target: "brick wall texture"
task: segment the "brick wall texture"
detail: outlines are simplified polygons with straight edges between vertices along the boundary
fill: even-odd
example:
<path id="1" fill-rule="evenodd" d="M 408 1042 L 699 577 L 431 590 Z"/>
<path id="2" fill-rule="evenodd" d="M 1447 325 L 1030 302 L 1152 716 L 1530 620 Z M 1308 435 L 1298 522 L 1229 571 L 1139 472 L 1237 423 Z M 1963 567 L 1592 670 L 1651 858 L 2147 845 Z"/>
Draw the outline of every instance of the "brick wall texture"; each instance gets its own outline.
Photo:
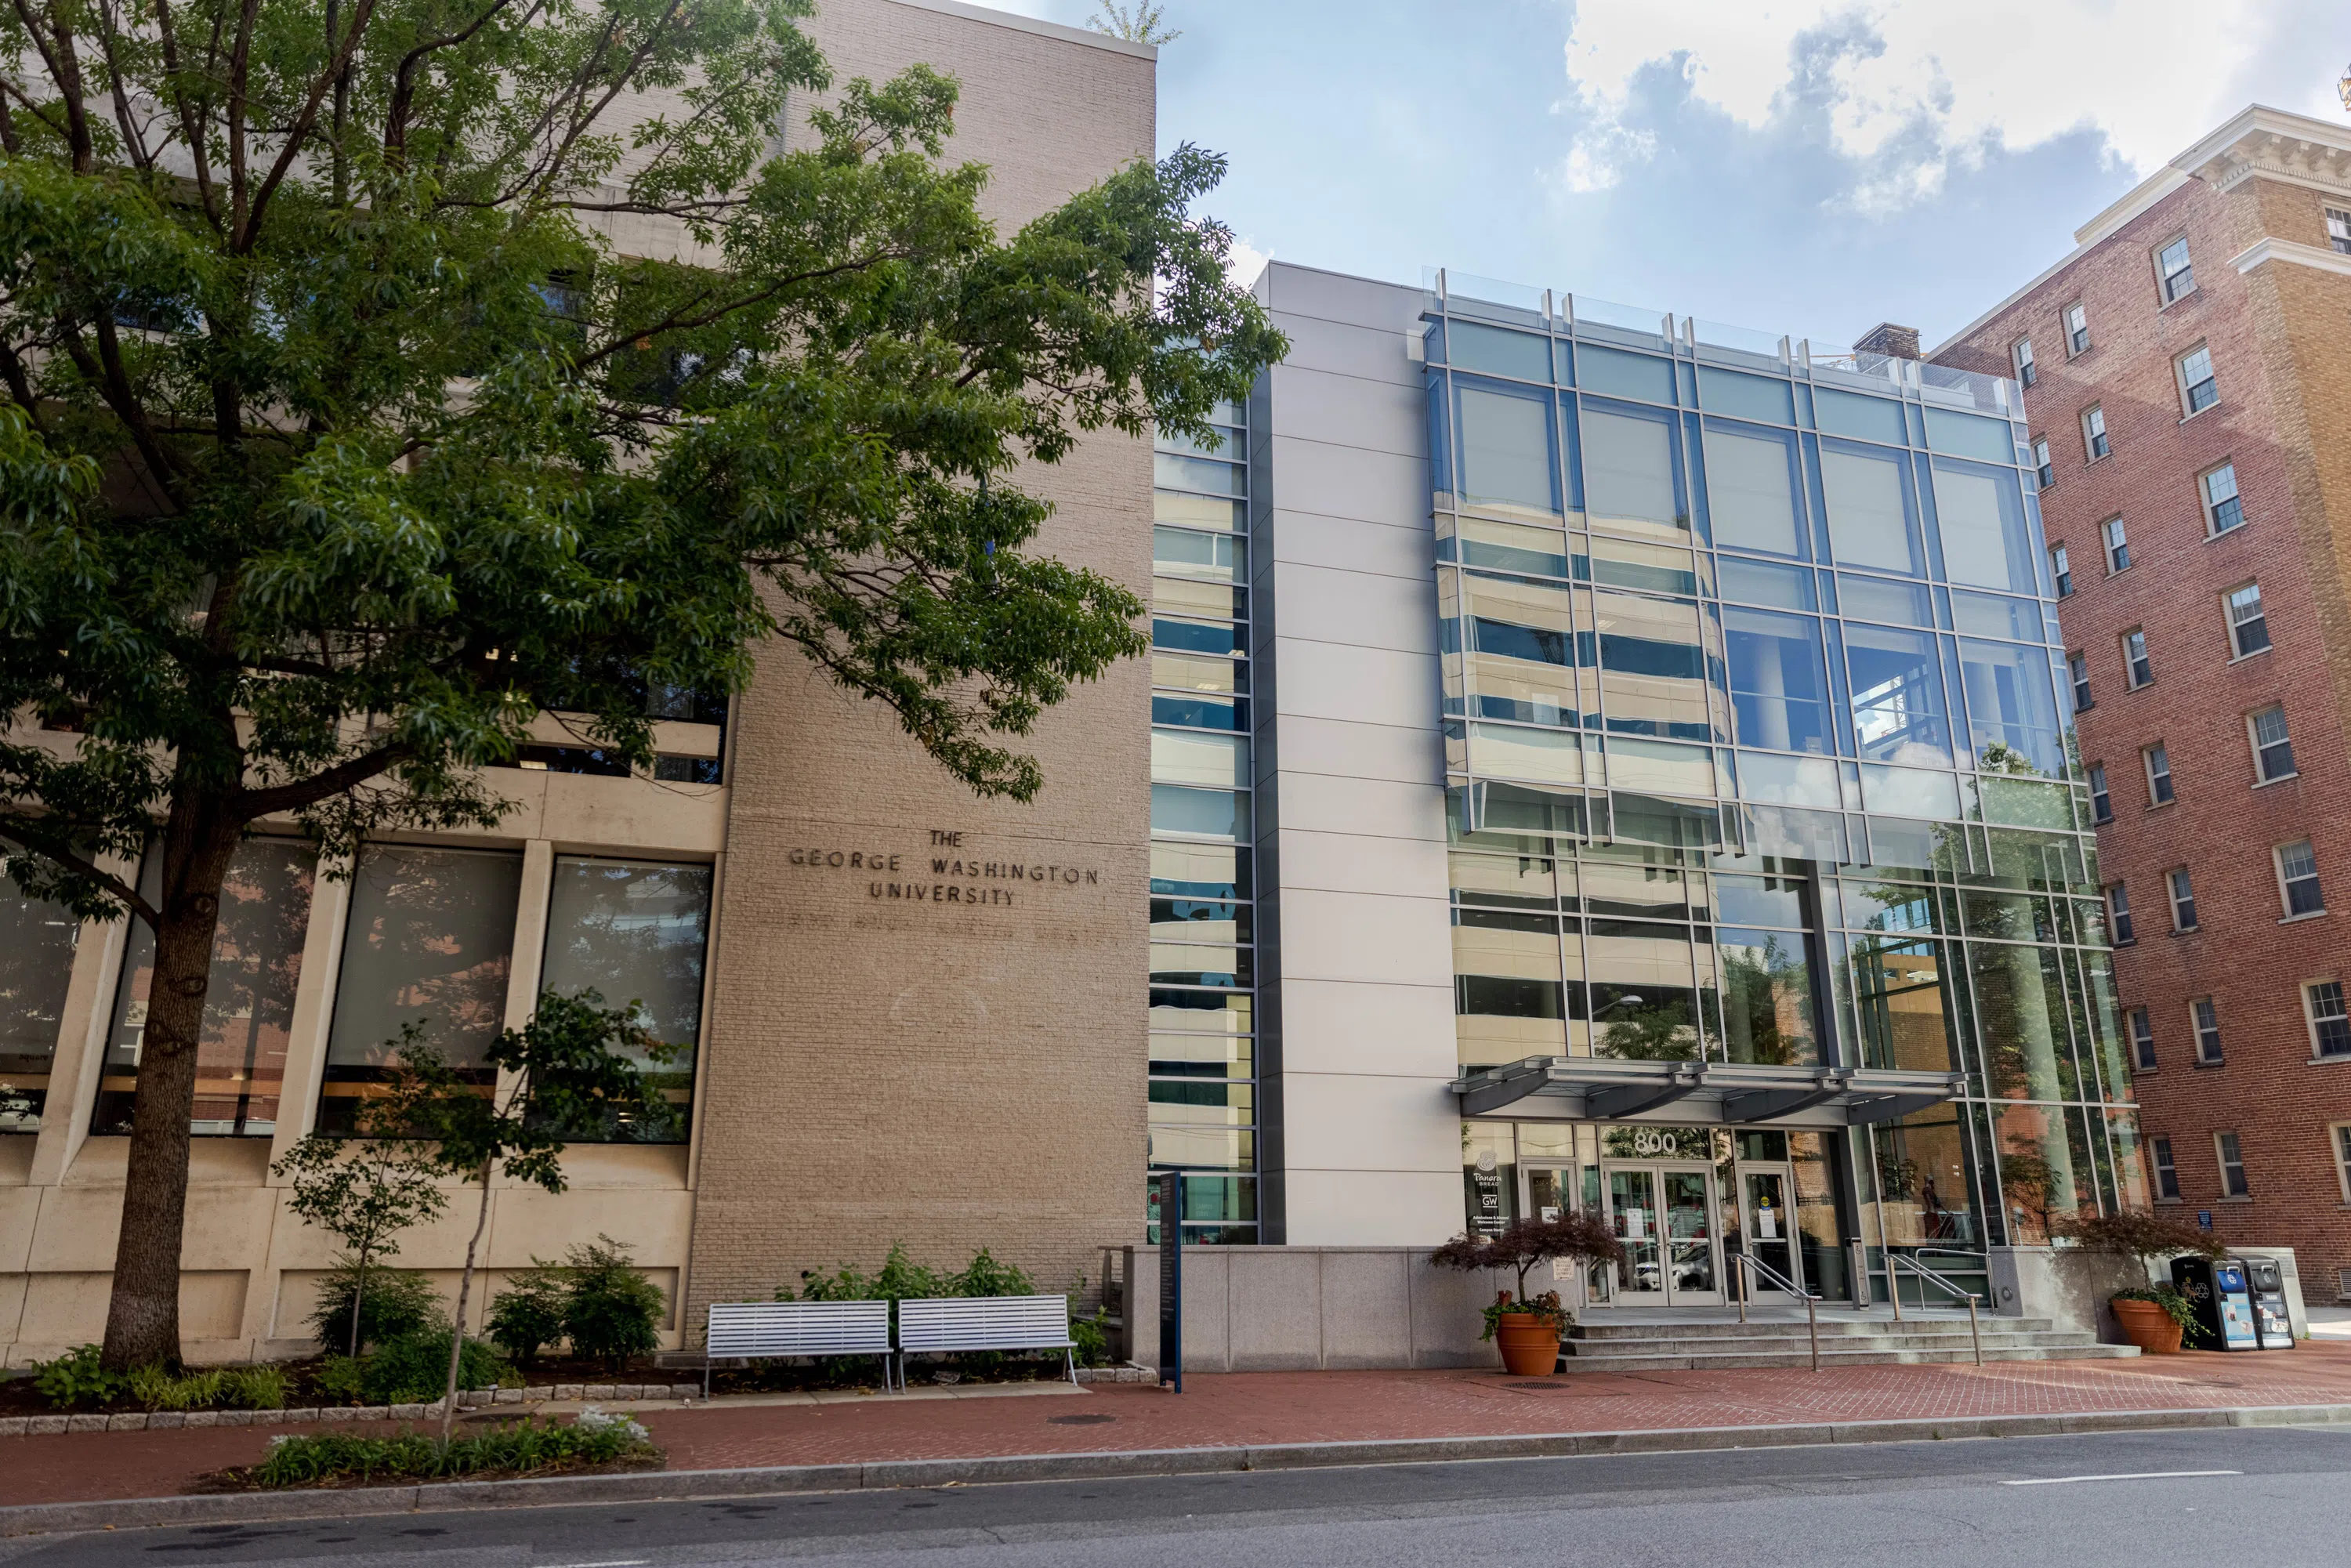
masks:
<path id="1" fill-rule="evenodd" d="M 919 1260 L 952 1268 L 984 1245 L 1056 1291 L 1099 1267 L 1098 1248 L 1142 1239 L 1149 780 L 1148 669 L 1133 660 L 1050 712 L 1029 741 L 1047 779 L 1034 805 L 977 800 L 929 759 L 881 706 L 842 694 L 790 648 L 769 647 L 737 711 L 729 762 L 730 811 L 713 965 L 686 1317 L 690 1340 L 708 1301 L 762 1298 L 811 1269 L 876 1266 L 898 1240 Z M 963 81 L 950 156 L 990 164 L 989 214 L 1008 230 L 1154 149 L 1155 68 L 1149 57 L 895 0 L 828 0 L 810 26 L 843 81 L 925 61 Z M 1087 439 L 1065 464 L 1021 476 L 1058 507 L 1035 548 L 1147 591 L 1151 559 L 1149 444 L 1111 433 Z"/>
<path id="2" fill-rule="evenodd" d="M 2095 705 L 2078 717 L 2083 761 L 2105 766 L 2115 820 L 2098 831 L 2104 880 L 2127 885 L 2137 938 L 2116 954 L 2121 1005 L 2148 1009 L 2158 1066 L 2137 1076 L 2147 1133 L 2170 1142 L 2184 1210 L 2207 1210 L 2224 1241 L 2295 1247 L 2306 1291 L 2324 1300 L 2351 1260 L 2351 1211 L 2330 1128 L 2351 1120 L 2351 1057 L 2317 1061 L 2302 995 L 2310 981 L 2346 978 L 2346 922 L 2351 915 L 2351 619 L 2345 591 L 2351 528 L 2351 276 L 2277 258 L 2241 272 L 2231 262 L 2265 236 L 2325 251 L 2325 207 L 2351 208 L 2351 194 L 2256 176 L 2226 192 L 2194 177 L 1938 355 L 1954 365 L 2008 374 L 2014 340 L 2030 336 L 2041 379 L 2024 396 L 2035 435 L 2048 438 L 2056 478 L 2042 497 L 2049 544 L 2066 546 L 2076 591 L 2059 606 L 2068 647 L 2087 654 Z M 2288 921 L 2272 852 L 2301 839 L 2313 844 L 2330 912 Z M 2298 775 L 2258 787 L 2245 716 L 2276 702 L 2287 710 Z M 2221 462 L 2234 462 L 2246 525 L 2208 538 L 2198 476 Z M 2235 659 L 2222 596 L 2257 580 L 2273 646 Z M 2174 364 L 2200 344 L 2210 349 L 2220 401 L 2188 418 Z M 2161 301 L 2155 254 L 2185 234 L 2198 287 L 2168 306 Z M 2193 877 L 2198 929 L 2174 933 L 2165 894 L 2166 873 L 2184 865 Z M 2208 996 L 2217 1005 L 2224 1060 L 2197 1062 L 2190 1004 Z M 2238 1134 L 2252 1196 L 2226 1197 L 2214 1141 L 2224 1131 Z M 2147 633 L 2153 684 L 2127 690 L 2119 640 L 2133 627 Z M 2166 747 L 2178 798 L 2151 804 L 2141 748 Z M 2127 528 L 2132 564 L 2110 574 L 2102 557 L 2101 523 L 2119 515 Z M 2087 305 L 2092 347 L 2069 358 L 2060 312 L 2075 300 Z M 2080 418 L 2093 404 L 2104 408 L 2113 455 L 2088 461 Z"/>

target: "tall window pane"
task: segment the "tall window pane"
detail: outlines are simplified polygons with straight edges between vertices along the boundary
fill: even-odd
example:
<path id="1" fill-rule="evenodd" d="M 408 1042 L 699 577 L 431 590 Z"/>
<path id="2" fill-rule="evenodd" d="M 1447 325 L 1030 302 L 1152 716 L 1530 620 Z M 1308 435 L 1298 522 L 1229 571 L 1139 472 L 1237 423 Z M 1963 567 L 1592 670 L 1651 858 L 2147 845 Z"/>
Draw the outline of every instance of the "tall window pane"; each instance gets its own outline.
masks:
<path id="1" fill-rule="evenodd" d="M 314 879 L 315 852 L 307 842 L 256 838 L 238 846 L 225 879 L 202 1026 L 192 1130 L 196 1135 L 268 1136 L 275 1131 Z M 101 1134 L 129 1134 L 154 964 L 155 944 L 151 927 L 135 921 L 131 925 L 91 1130 Z M 141 869 L 141 889 L 152 901 L 161 897 L 161 852 L 150 852 Z"/>
<path id="2" fill-rule="evenodd" d="M 78 933 L 78 922 L 60 905 L 23 897 L 9 884 L 0 884 L 0 1133 L 38 1131 L 44 1108 Z"/>
<path id="3" fill-rule="evenodd" d="M 1907 463 L 1902 455 L 1824 441 L 1822 444 L 1822 476 L 1833 549 L 1839 564 L 1876 568 L 1913 575 L 1918 571 Z"/>
<path id="4" fill-rule="evenodd" d="M 667 1127 L 614 1127 L 615 1139 L 651 1142 L 684 1142 L 695 1072 L 694 1053 L 698 1039 L 712 874 L 709 865 L 657 863 L 564 856 L 556 860 L 540 988 L 569 996 L 592 988 L 610 1007 L 635 1001 L 644 1025 L 663 1041 L 682 1051 L 661 1065 L 643 1063 L 678 1114 Z"/>
<path id="5" fill-rule="evenodd" d="M 1461 383 L 1457 386 L 1462 458 L 1462 504 L 1552 517 L 1559 512 L 1552 432 L 1552 396 L 1526 396 Z"/>
<path id="6" fill-rule="evenodd" d="M 1947 573 L 1951 581 L 2026 593 L 2036 591 L 2032 532 L 2024 514 L 2021 490 L 2011 471 L 1979 468 L 1938 458 L 1933 465 L 1933 481 Z"/>
<path id="7" fill-rule="evenodd" d="M 1829 724 L 1828 689 L 1818 622 L 1810 617 L 1729 607 L 1724 612 L 1731 699 L 1740 745 L 1825 754 L 1834 751 Z"/>
<path id="8" fill-rule="evenodd" d="M 1845 634 L 1855 719 L 1862 755 L 1868 760 L 1936 766 L 1950 765 L 1949 729 L 1933 636 L 1855 622 L 1846 624 Z"/>
<path id="9" fill-rule="evenodd" d="M 1717 543 L 1794 556 L 1801 553 L 1799 517 L 1794 498 L 1799 482 L 1793 436 L 1730 426 L 1709 420 L 1706 431 L 1706 472 L 1710 517 Z"/>
<path id="10" fill-rule="evenodd" d="M 1460 583 L 1468 609 L 1466 654 L 1470 696 L 1476 716 L 1574 726 L 1579 716 L 1570 590 L 1524 580 L 1464 573 Z"/>
<path id="11" fill-rule="evenodd" d="M 1671 416 L 1605 412 L 1587 402 L 1580 417 L 1586 512 L 1594 528 L 1630 526 L 1636 532 L 1687 528 L 1687 519 L 1677 503 Z"/>
<path id="12" fill-rule="evenodd" d="M 1691 601 L 1660 599 L 1602 591 L 1593 596 L 1603 698 L 1608 728 L 1617 732 L 1695 740 L 1713 739 L 1706 691 L 1706 659 L 1698 605 Z"/>
<path id="13" fill-rule="evenodd" d="M 486 1065 L 486 1051 L 503 1027 L 522 863 L 519 854 L 402 846 L 371 846 L 363 852 L 352 881 L 351 907 L 330 1035 L 319 1125 L 326 1130 L 349 1129 L 363 1084 L 380 1080 L 404 1026 L 416 1021 L 453 1064 L 487 1085 L 496 1076 Z"/>
<path id="14" fill-rule="evenodd" d="M 1990 772 L 2014 772 L 2021 761 L 2045 777 L 2060 777 L 2064 769 L 2061 731 L 2048 654 L 2043 648 L 1961 639 L 1959 646 L 1971 743 L 1980 766 Z"/>
<path id="15" fill-rule="evenodd" d="M 1726 1054 L 1731 1062 L 1780 1066 L 1813 1065 L 1822 1059 L 1815 1028 L 1809 950 L 1812 937 L 1796 931 L 1744 929 L 1724 926 L 1717 929 Z"/>

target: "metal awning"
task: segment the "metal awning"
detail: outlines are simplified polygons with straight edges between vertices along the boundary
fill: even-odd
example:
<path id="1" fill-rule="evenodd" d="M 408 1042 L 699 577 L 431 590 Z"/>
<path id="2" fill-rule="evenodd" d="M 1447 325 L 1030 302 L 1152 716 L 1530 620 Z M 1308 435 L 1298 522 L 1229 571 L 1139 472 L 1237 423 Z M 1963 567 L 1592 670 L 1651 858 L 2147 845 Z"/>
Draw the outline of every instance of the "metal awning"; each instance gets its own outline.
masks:
<path id="1" fill-rule="evenodd" d="M 1688 1125 L 1768 1124 L 1792 1127 L 1836 1127 L 1887 1121 L 1955 1098 L 1966 1082 L 1961 1073 L 1836 1067 L 1790 1068 L 1696 1061 L 1658 1061 L 1556 1056 L 1530 1058 L 1516 1063 L 1467 1073 L 1453 1085 L 1464 1117 L 1516 1120 L 1646 1121 Z"/>

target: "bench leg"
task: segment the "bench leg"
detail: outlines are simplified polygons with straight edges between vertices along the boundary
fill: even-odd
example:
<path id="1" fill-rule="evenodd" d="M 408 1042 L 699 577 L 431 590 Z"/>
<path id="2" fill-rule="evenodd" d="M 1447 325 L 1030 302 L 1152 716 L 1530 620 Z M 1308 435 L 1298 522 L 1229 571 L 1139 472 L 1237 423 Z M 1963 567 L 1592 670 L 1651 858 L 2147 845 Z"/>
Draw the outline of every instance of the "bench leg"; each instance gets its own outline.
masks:
<path id="1" fill-rule="evenodd" d="M 1065 1362 L 1067 1365 L 1069 1379 L 1073 1386 L 1080 1386 L 1079 1382 L 1075 1375 L 1073 1350 L 1065 1346 Z"/>

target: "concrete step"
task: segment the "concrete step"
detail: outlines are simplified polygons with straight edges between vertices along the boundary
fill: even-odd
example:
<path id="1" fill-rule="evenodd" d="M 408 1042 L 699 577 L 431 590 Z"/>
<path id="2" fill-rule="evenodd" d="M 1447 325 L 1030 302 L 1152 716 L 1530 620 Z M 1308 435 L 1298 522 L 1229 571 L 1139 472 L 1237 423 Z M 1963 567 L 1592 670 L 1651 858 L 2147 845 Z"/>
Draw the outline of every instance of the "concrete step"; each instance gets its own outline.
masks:
<path id="1" fill-rule="evenodd" d="M 1581 1321 L 1567 1333 L 1571 1339 L 1596 1342 L 1635 1341 L 1660 1337 L 1741 1340 L 1807 1332 L 1802 1317 L 1736 1322 L 1637 1322 Z M 1966 1317 L 1885 1320 L 1823 1319 L 1818 1325 L 1821 1338 L 1865 1338 L 1886 1333 L 1969 1334 Z M 1983 1333 L 2041 1334 L 2054 1332 L 2052 1320 L 2001 1317 L 1985 1314 L 1980 1321 Z"/>
<path id="2" fill-rule="evenodd" d="M 1581 1357 L 1644 1354 L 1765 1354 L 1810 1348 L 1807 1336 L 1799 1332 L 1731 1340 L 1663 1335 L 1643 1340 L 1563 1341 L 1563 1354 Z M 1968 1334 L 1893 1333 L 1863 1338 L 1822 1336 L 1823 1353 L 1872 1350 L 1927 1350 L 1968 1349 L 1975 1343 Z M 2097 1344 L 2095 1335 L 2086 1333 L 2025 1334 L 1986 1332 L 1980 1340 L 1986 1349 L 2074 1351 Z"/>
<path id="3" fill-rule="evenodd" d="M 1595 1374 L 1679 1370 L 1810 1367 L 1809 1347 L 1778 1351 L 1758 1347 L 1719 1351 L 1617 1351 L 1562 1355 L 1557 1369 L 1564 1373 Z M 1973 1350 L 1966 1345 L 1946 1348 L 1893 1348 L 1868 1346 L 1832 1346 L 1824 1342 L 1820 1354 L 1823 1367 L 1891 1364 L 1972 1364 Z M 1994 1346 L 1987 1343 L 1982 1352 L 1985 1362 L 2028 1362 L 2134 1358 L 2140 1354 L 2136 1346 L 2096 1343 L 2060 1346 Z"/>

